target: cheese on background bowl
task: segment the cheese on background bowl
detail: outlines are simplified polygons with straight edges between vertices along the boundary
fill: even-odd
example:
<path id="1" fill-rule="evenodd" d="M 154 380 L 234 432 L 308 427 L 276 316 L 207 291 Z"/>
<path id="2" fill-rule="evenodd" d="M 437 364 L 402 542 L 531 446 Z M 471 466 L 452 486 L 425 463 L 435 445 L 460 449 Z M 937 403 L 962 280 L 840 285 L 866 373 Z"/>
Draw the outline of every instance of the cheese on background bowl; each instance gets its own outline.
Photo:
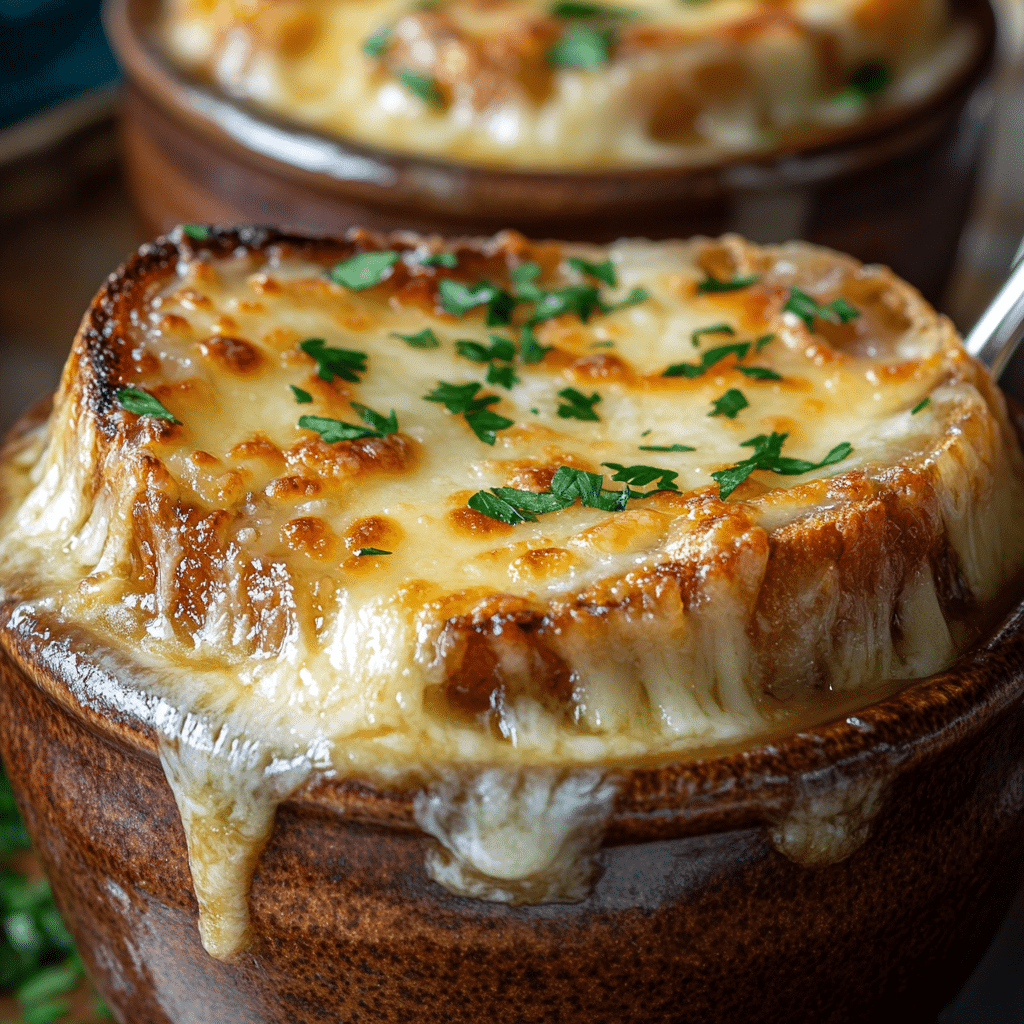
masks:
<path id="1" fill-rule="evenodd" d="M 168 0 L 157 33 L 178 67 L 289 121 L 372 147 L 496 166 L 567 169 L 699 165 L 823 142 L 937 95 L 961 73 L 977 45 L 976 30 L 954 18 L 947 0 L 778 0 L 640 0 L 634 3 L 594 3 L 589 0 L 444 0 L 428 3 L 389 0 L 368 4 L 298 0 L 259 2 Z"/>
<path id="2" fill-rule="evenodd" d="M 745 747 L 826 720 L 948 666 L 974 642 L 1024 564 L 1019 515 L 1024 467 L 999 391 L 961 347 L 950 324 L 887 271 L 800 243 L 759 249 L 735 237 L 663 243 L 623 241 L 607 247 L 528 242 L 516 234 L 449 243 L 403 235 L 321 243 L 256 231 L 218 234 L 196 227 L 141 253 L 133 270 L 113 276 L 78 338 L 48 420 L 14 437 L 4 459 L 0 570 L 8 631 L 81 638 L 118 670 L 122 690 L 77 699 L 144 708 L 185 827 L 205 947 L 220 958 L 246 947 L 248 882 L 281 800 L 322 774 L 417 791 L 416 822 L 437 840 L 426 869 L 452 892 L 516 904 L 584 899 L 598 870 L 595 858 L 623 769 Z M 866 790 L 850 796 L 850 824 L 824 840 L 798 822 L 776 832 L 779 849 L 806 863 L 840 859 L 862 842 L 878 798 Z"/>

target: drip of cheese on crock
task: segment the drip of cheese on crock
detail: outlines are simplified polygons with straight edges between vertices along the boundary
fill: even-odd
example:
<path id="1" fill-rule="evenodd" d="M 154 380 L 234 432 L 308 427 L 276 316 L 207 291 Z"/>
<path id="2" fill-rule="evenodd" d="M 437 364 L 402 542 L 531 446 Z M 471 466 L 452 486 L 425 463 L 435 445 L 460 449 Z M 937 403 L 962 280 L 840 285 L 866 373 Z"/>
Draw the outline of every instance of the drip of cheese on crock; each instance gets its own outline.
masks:
<path id="1" fill-rule="evenodd" d="M 998 391 L 919 296 L 887 273 L 801 244 L 760 251 L 735 239 L 673 243 L 620 242 L 606 249 L 527 243 L 512 235 L 456 248 L 456 270 L 426 266 L 432 243 L 397 242 L 398 262 L 377 286 L 356 292 L 329 280 L 324 265 L 281 246 L 216 261 L 184 253 L 122 325 L 132 341 L 127 382 L 157 397 L 181 424 L 89 404 L 91 365 L 76 349 L 49 423 L 12 444 L 4 464 L 0 572 L 5 600 L 45 609 L 54 636 L 64 621 L 131 658 L 126 681 L 179 711 L 154 722 L 165 768 L 184 818 L 207 948 L 224 957 L 245 944 L 247 882 L 279 801 L 314 772 L 421 790 L 417 819 L 439 842 L 428 865 L 434 878 L 458 892 L 511 900 L 578 898 L 584 892 L 614 790 L 614 769 L 753 739 L 830 716 L 834 698 L 869 701 L 886 681 L 927 675 L 950 663 L 970 638 L 971 611 L 992 604 L 1024 565 L 1024 540 L 1017 526 L 1024 472 Z M 515 269 L 536 261 L 545 290 L 595 283 L 572 257 L 611 262 L 617 278 L 586 323 L 572 312 L 535 323 L 543 361 L 511 363 L 518 380 L 507 389 L 463 353 L 519 333 L 485 321 L 483 308 L 452 316 L 438 300 L 441 279 L 511 286 Z M 661 491 L 614 513 L 576 505 L 512 527 L 468 508 L 473 493 L 498 486 L 544 491 L 561 465 L 603 474 L 605 488 L 619 489 L 605 463 L 652 465 L 675 474 L 678 491 Z M 794 477 L 759 471 L 723 502 L 712 474 L 750 456 L 744 440 L 786 432 L 784 456 L 817 462 L 843 441 L 853 449 L 840 463 Z M 511 424 L 486 445 L 462 416 L 423 398 L 441 382 L 478 385 Z M 303 414 L 360 423 L 359 405 L 397 418 L 397 434 L 328 444 L 297 424 Z M 311 338 L 367 355 L 358 381 L 324 380 L 300 343 Z M 859 315 L 843 324 L 791 312 L 794 287 L 824 306 L 842 297 Z M 740 365 L 732 354 L 692 379 L 663 373 L 723 344 L 752 343 Z M 741 390 L 749 403 L 733 417 L 709 415 L 727 389 Z M 567 387 L 589 399 L 597 421 L 565 417 Z M 702 294 L 697 285 L 709 278 L 754 280 L 729 292 Z M 427 349 L 405 341 L 429 328 L 439 345 Z M 752 379 L 742 367 L 773 371 L 780 379 Z"/>
<path id="2" fill-rule="evenodd" d="M 602 5 L 620 13 L 609 18 L 558 17 L 559 6 L 536 0 L 445 0 L 431 5 L 392 0 L 368 4 L 298 0 L 172 0 L 166 8 L 160 34 L 169 53 L 182 68 L 215 81 L 228 95 L 248 99 L 296 123 L 380 148 L 499 166 L 577 169 L 706 163 L 803 142 L 860 122 L 891 106 L 916 103 L 937 92 L 965 67 L 977 42 L 969 27 L 953 24 L 946 0 L 705 0 L 701 3 L 649 0 Z M 613 34 L 607 63 L 583 67 L 554 67 L 550 53 L 566 31 Z M 849 87 L 866 74 L 866 89 Z"/>

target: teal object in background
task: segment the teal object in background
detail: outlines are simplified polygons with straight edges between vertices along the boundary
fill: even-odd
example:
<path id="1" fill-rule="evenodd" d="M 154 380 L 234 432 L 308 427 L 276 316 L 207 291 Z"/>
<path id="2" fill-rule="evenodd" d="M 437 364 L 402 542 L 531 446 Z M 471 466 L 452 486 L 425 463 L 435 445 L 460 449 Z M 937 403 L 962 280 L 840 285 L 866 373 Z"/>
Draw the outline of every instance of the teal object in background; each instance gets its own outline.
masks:
<path id="1" fill-rule="evenodd" d="M 100 20 L 98 0 L 0 0 L 0 130 L 84 92 L 112 83 L 118 77 L 118 70 L 103 34 Z"/>

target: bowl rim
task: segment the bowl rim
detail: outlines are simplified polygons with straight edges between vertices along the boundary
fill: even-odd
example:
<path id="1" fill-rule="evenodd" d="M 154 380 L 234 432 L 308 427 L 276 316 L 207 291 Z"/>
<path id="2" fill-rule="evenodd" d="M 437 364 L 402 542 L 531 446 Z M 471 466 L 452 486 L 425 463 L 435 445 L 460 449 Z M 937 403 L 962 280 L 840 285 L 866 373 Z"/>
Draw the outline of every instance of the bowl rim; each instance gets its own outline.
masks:
<path id="1" fill-rule="evenodd" d="M 1009 709 L 1024 702 L 1024 592 L 1020 581 L 1010 589 L 1014 603 L 994 630 L 943 672 L 907 684 L 891 695 L 813 727 L 755 740 L 725 754 L 696 749 L 650 764 L 606 766 L 619 781 L 619 790 L 605 840 L 611 844 L 711 833 L 780 823 L 797 801 L 830 780 L 885 779 L 935 757 L 984 730 Z M 16 612 L 21 599 L 13 596 L 0 602 L 0 652 L 17 671 L 96 735 L 153 762 L 157 761 L 157 733 L 151 715 L 158 698 L 125 684 L 120 676 L 131 671 L 132 658 L 58 617 Z M 97 367 L 96 384 L 85 394 L 91 408 L 101 414 L 113 403 L 115 387 L 103 375 L 116 373 L 117 353 L 110 347 L 119 340 L 131 348 L 118 324 L 154 281 L 199 247 L 216 259 L 281 245 L 317 261 L 340 258 L 364 232 L 349 232 L 349 241 L 296 235 L 267 227 L 211 228 L 209 237 L 195 243 L 180 229 L 143 246 L 108 278 L 86 313 L 74 348 Z M 413 808 L 416 789 L 392 789 L 328 773 L 317 773 L 283 804 L 305 811 L 406 830 L 417 830 Z M 31 409 L 7 435 L 7 448 L 46 418 L 50 402 L 46 400 Z"/>
<path id="2" fill-rule="evenodd" d="M 178 123 L 226 149 L 241 152 L 283 176 L 316 183 L 319 188 L 370 197 L 416 197 L 442 207 L 464 205 L 464 194 L 486 186 L 502 193 L 495 210 L 507 212 L 510 194 L 526 203 L 527 216 L 531 191 L 562 185 L 568 209 L 598 201 L 650 201 L 652 188 L 677 198 L 706 201 L 715 194 L 806 186 L 875 167 L 914 150 L 937 134 L 991 70 L 996 47 L 996 22 L 990 0 L 953 0 L 958 19 L 975 26 L 972 54 L 939 91 L 922 100 L 893 105 L 851 125 L 816 133 L 802 143 L 691 164 L 593 170 L 502 167 L 387 150 L 354 142 L 266 111 L 249 101 L 238 99 L 176 68 L 154 40 L 153 24 L 159 0 L 104 0 L 103 16 L 108 36 L 130 85 Z"/>

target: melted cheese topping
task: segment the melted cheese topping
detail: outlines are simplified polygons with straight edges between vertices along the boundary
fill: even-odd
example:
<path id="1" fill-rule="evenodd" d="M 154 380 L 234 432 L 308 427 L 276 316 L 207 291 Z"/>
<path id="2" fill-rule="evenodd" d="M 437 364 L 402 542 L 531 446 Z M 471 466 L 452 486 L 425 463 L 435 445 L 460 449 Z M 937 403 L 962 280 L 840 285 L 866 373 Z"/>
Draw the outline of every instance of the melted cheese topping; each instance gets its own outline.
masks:
<path id="1" fill-rule="evenodd" d="M 836 701 L 868 703 L 888 680 L 922 677 L 948 665 L 975 635 L 970 625 L 1024 566 L 1022 461 L 999 394 L 940 317 L 888 272 L 801 244 L 761 250 L 733 238 L 676 243 L 620 242 L 604 250 L 506 237 L 456 246 L 457 268 L 425 264 L 436 244 L 400 238 L 380 283 L 356 292 L 328 278 L 330 264 L 283 243 L 215 259 L 182 238 L 178 265 L 153 281 L 103 340 L 81 334 L 48 422 L 13 441 L 3 462 L 0 579 L 12 629 L 82 630 L 129 659 L 125 688 L 159 700 L 151 716 L 187 831 L 207 948 L 226 956 L 245 944 L 247 879 L 281 800 L 317 770 L 422 788 L 417 819 L 439 842 L 429 869 L 455 891 L 513 901 L 581 898 L 615 788 L 609 770 L 719 744 L 737 744 L 835 714 Z M 560 466 L 602 474 L 605 489 L 620 490 L 607 463 L 668 471 L 677 487 L 630 500 L 620 512 L 576 504 L 512 526 L 467 507 L 472 494 L 497 487 L 546 492 Z M 601 306 L 540 319 L 533 301 L 516 302 L 511 324 L 489 323 L 482 305 L 457 316 L 444 307 L 443 282 L 520 290 L 532 264 L 543 292 L 598 296 Z M 853 449 L 838 463 L 790 476 L 758 469 L 724 501 L 713 474 L 751 457 L 750 439 L 786 433 L 783 456 L 816 464 L 843 442 Z M 461 414 L 424 398 L 440 384 L 473 385 L 505 421 L 488 445 Z M 500 337 L 517 342 L 531 317 L 542 359 L 494 361 L 515 373 L 506 386 L 466 355 Z M 397 431 L 331 443 L 297 424 L 303 414 L 360 424 L 363 407 L 397 418 Z M 329 381 L 300 344 L 310 339 L 365 355 L 365 369 Z M 154 395 L 180 423 L 127 411 L 109 395 L 127 384 Z M 802 819 L 779 834 L 804 859 L 822 858 Z M 581 259 L 614 267 L 614 287 L 587 273 Z M 730 390 L 747 402 L 732 416 L 712 413 Z M 706 373 L 665 377 L 667 367 L 705 361 Z M 702 293 L 709 279 L 750 281 L 729 291 Z M 747 351 L 704 360 L 716 346 L 747 343 Z M 383 243 L 358 235 L 349 252 L 373 251 Z M 809 316 L 801 292 L 821 306 Z"/>
<path id="2" fill-rule="evenodd" d="M 294 122 L 365 144 L 391 150 L 511 167 L 592 168 L 704 163 L 828 138 L 889 108 L 920 102 L 962 71 L 976 42 L 969 27 L 953 25 L 946 0 L 701 0 L 639 0 L 602 6 L 613 16 L 556 17 L 558 6 L 537 0 L 440 0 L 430 3 L 389 0 L 357 4 L 336 0 L 169 0 L 160 30 L 166 50 L 181 67 Z M 582 34 L 608 56 L 584 67 L 556 66 L 560 47 Z"/>

